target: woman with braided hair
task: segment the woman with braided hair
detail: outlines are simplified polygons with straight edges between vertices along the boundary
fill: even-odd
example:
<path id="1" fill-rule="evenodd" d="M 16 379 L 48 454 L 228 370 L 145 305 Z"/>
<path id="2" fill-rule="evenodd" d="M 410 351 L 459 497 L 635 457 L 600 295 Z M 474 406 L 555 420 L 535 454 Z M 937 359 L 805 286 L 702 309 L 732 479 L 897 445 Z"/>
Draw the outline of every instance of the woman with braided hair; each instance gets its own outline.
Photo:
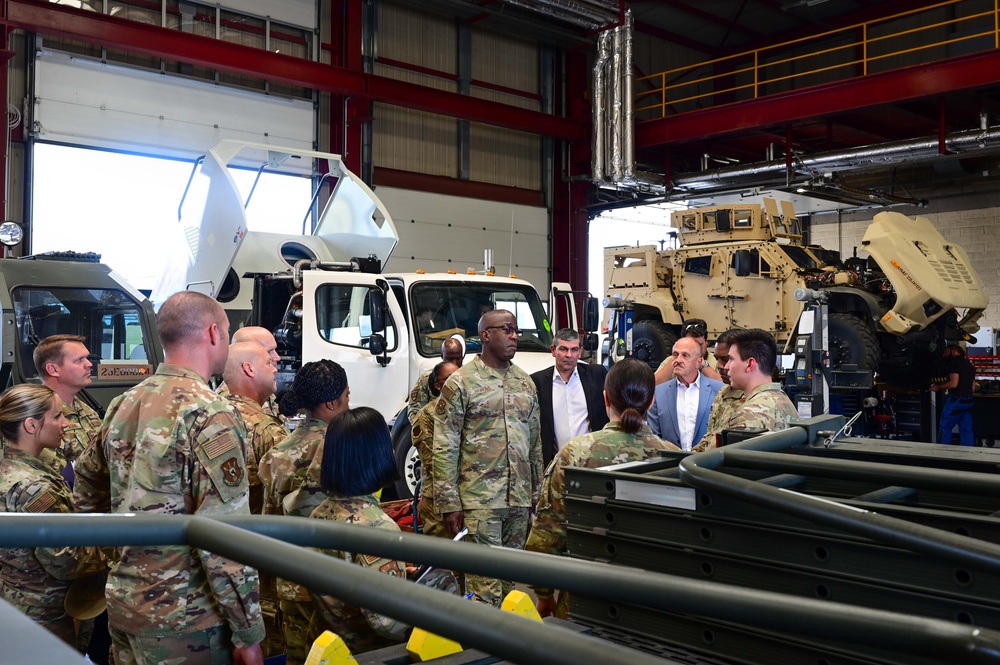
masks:
<path id="1" fill-rule="evenodd" d="M 327 498 L 320 482 L 324 443 L 329 422 L 349 408 L 349 391 L 345 370 L 334 361 L 326 359 L 305 364 L 297 373 L 293 382 L 283 395 L 280 404 L 281 413 L 289 417 L 303 410 L 307 418 L 293 430 L 290 436 L 267 452 L 260 462 L 259 476 L 264 486 L 264 514 L 306 517 Z M 290 665 L 301 665 L 305 660 L 312 642 L 309 638 L 315 631 L 318 619 L 308 591 L 305 587 L 280 579 L 276 583 L 286 645 L 286 662 Z"/>

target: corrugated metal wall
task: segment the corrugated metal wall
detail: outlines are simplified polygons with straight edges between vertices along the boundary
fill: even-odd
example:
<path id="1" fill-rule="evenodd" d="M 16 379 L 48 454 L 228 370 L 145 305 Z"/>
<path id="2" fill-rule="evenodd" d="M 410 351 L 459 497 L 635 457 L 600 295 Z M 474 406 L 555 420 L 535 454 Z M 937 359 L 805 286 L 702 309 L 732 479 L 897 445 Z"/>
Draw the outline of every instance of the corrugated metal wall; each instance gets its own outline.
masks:
<path id="1" fill-rule="evenodd" d="M 459 28 L 455 20 L 426 13 L 412 3 L 380 2 L 378 8 L 377 47 L 375 73 L 443 90 L 458 92 Z M 449 177 L 459 176 L 459 122 L 453 119 L 378 103 L 374 109 L 373 134 L 373 159 L 375 166 Z M 540 111 L 539 49 L 537 44 L 508 36 L 481 31 L 472 27 L 471 79 L 490 85 L 471 85 L 470 95 Z M 537 136 L 471 122 L 469 134 L 469 180 L 536 190 L 541 189 L 541 139 Z M 432 71 L 416 71 L 408 66 Z"/>

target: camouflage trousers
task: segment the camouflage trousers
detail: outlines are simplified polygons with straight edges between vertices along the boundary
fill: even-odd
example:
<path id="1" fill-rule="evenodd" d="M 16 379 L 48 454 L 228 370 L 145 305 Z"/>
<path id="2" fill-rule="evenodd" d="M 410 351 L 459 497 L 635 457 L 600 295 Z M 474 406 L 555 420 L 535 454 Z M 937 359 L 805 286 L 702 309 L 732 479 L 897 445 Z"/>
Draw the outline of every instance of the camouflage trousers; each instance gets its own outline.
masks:
<path id="1" fill-rule="evenodd" d="M 268 658 L 285 653 L 285 640 L 282 628 L 282 618 L 276 588 L 276 579 L 266 574 L 260 573 L 260 599 L 261 611 L 266 633 L 265 641 L 262 645 L 264 657 Z"/>
<path id="2" fill-rule="evenodd" d="M 470 530 L 466 540 L 486 545 L 499 546 L 515 549 L 523 549 L 527 538 L 529 527 L 529 509 L 525 507 L 512 507 L 501 509 L 464 510 L 464 524 Z M 507 594 L 514 589 L 513 581 L 496 579 L 472 574 L 466 574 L 466 593 L 472 593 L 475 600 L 499 607 Z"/>
<path id="3" fill-rule="evenodd" d="M 162 663 L 173 665 L 228 665 L 232 664 L 233 650 L 231 631 L 227 625 L 221 625 L 206 630 L 183 634 L 158 637 L 145 637 L 129 634 L 111 627 L 113 661 L 117 665 L 158 665 Z"/>
<path id="4" fill-rule="evenodd" d="M 432 503 L 421 498 L 418 504 L 418 513 L 421 521 L 423 533 L 431 536 L 447 538 L 451 539 L 452 535 L 445 526 L 441 515 L 434 510 Z"/>
<path id="5" fill-rule="evenodd" d="M 18 605 L 11 603 L 14 608 L 21 612 L 71 646 L 76 647 L 77 643 L 77 634 L 73 619 L 67 614 L 63 608 L 52 608 Z"/>
<path id="6" fill-rule="evenodd" d="M 321 635 L 324 629 L 318 612 L 312 602 L 305 602 L 282 600 L 279 603 L 286 649 L 286 665 L 303 665 L 315 640 Z"/>

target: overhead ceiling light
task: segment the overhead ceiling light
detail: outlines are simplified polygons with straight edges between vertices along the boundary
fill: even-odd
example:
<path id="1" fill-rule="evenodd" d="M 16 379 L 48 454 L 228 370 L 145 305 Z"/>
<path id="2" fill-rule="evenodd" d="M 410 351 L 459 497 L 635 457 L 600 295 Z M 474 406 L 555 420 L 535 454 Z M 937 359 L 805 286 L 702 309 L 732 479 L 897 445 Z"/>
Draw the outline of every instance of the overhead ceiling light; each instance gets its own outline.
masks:
<path id="1" fill-rule="evenodd" d="M 796 189 L 796 192 L 801 194 L 802 193 L 806 193 L 807 191 L 808 190 L 804 187 L 800 187 Z"/>

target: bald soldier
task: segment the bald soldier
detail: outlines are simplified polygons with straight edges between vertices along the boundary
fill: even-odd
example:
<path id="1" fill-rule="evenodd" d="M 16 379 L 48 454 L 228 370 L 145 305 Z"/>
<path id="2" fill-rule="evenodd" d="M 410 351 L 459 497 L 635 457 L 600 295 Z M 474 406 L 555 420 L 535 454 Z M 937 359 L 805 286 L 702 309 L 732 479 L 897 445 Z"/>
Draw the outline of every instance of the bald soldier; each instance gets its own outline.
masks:
<path id="1" fill-rule="evenodd" d="M 84 452 L 76 464 L 77 482 L 73 492 L 78 507 L 85 511 L 146 514 L 249 515 L 244 426 L 230 405 L 209 388 L 207 378 L 224 372 L 229 349 L 227 316 L 219 303 L 200 293 L 185 291 L 169 296 L 157 313 L 157 329 L 164 348 L 164 361 L 153 375 L 111 402 L 98 441 Z M 123 546 L 120 560 L 110 573 L 106 591 L 114 659 L 119 665 L 166 662 L 183 665 L 235 662 L 256 665 L 264 663 L 260 643 L 265 638 L 258 597 L 258 578 L 256 570 L 207 551 L 183 546 Z"/>
<path id="2" fill-rule="evenodd" d="M 232 343 L 254 342 L 262 346 L 276 368 L 280 361 L 280 356 L 277 352 L 277 343 L 273 335 L 268 329 L 258 326 L 244 326 L 232 334 Z M 273 393 L 263 406 L 264 411 L 281 422 L 285 422 Z M 228 397 L 229 391 L 227 384 L 224 380 L 217 388 L 217 392 L 224 397 Z"/>
<path id="3" fill-rule="evenodd" d="M 407 414 L 411 425 L 416 423 L 417 416 L 423 407 L 430 403 L 435 396 L 429 389 L 429 376 L 432 370 L 427 370 L 421 374 L 410 393 L 407 409 Z M 463 364 L 465 353 L 464 339 L 459 335 L 454 335 L 443 341 L 441 349 L 441 357 L 442 361 L 461 367 Z"/>
<path id="4" fill-rule="evenodd" d="M 264 347 L 256 341 L 236 342 L 230 346 L 227 364 L 223 376 L 229 392 L 227 398 L 242 418 L 247 431 L 247 468 L 250 493 L 250 511 L 254 514 L 261 514 L 263 505 L 263 487 L 258 475 L 258 466 L 265 453 L 290 434 L 287 427 L 281 422 L 262 408 L 275 393 L 277 367 Z"/>
<path id="5" fill-rule="evenodd" d="M 483 315 L 478 326 L 483 352 L 452 374 L 444 384 L 434 408 L 434 434 L 432 450 L 432 488 L 435 506 L 449 532 L 456 536 L 464 526 L 469 528 L 468 539 L 481 544 L 523 549 L 529 526 L 529 510 L 538 500 L 543 470 L 539 414 L 535 385 L 528 374 L 512 363 L 520 334 L 514 314 L 505 310 L 492 310 Z M 466 589 L 478 601 L 498 606 L 513 587 L 513 582 L 467 574 Z"/>

